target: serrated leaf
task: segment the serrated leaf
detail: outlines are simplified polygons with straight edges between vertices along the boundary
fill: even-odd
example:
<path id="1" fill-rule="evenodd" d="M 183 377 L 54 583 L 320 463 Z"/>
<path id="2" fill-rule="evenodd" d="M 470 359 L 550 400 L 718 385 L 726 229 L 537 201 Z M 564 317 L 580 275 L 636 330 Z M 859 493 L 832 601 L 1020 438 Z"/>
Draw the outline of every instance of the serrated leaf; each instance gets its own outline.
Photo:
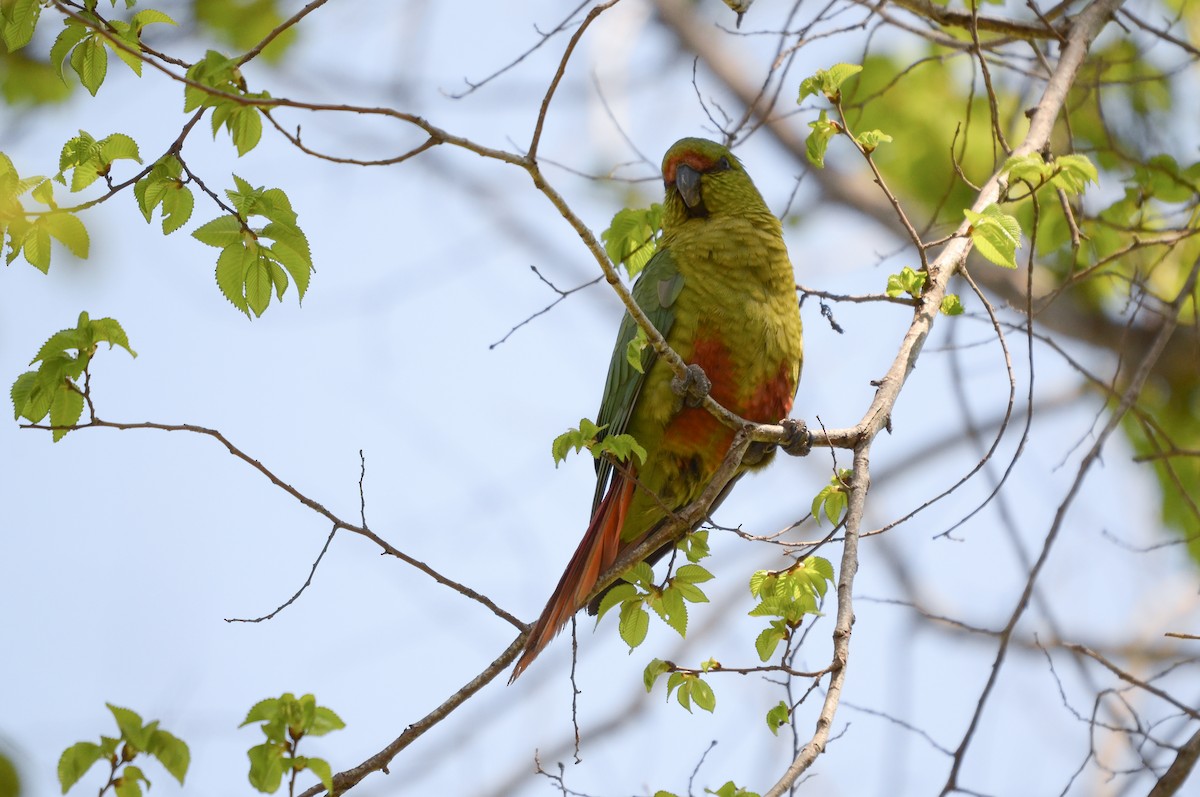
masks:
<path id="1" fill-rule="evenodd" d="M 840 87 L 849 78 L 862 71 L 863 67 L 859 65 L 844 63 L 838 63 L 826 70 L 819 70 L 812 76 L 802 81 L 797 102 L 801 102 L 808 96 L 821 93 L 831 102 L 838 102 L 840 98 Z"/>
<path id="2" fill-rule="evenodd" d="M 253 723 L 258 722 L 270 721 L 276 719 L 278 715 L 280 702 L 278 698 L 268 698 L 259 701 L 249 710 L 246 717 L 238 727 L 240 728 Z"/>
<path id="3" fill-rule="evenodd" d="M 60 757 L 57 768 L 58 779 L 64 795 L 103 755 L 101 747 L 93 743 L 81 741 L 67 748 Z"/>
<path id="4" fill-rule="evenodd" d="M 648 208 L 640 209 L 623 209 L 615 214 L 608 228 L 600 234 L 610 260 L 615 264 L 624 264 L 628 274 L 633 278 L 641 271 L 657 249 L 658 236 L 662 226 L 662 205 L 655 203 Z"/>
<path id="5" fill-rule="evenodd" d="M 87 259 L 89 252 L 90 240 L 86 228 L 81 220 L 73 214 L 65 211 L 54 211 L 43 216 L 39 221 L 42 227 L 52 236 L 65 246 L 72 254 L 81 259 Z"/>
<path id="6" fill-rule="evenodd" d="M 824 168 L 824 158 L 830 139 L 842 130 L 836 122 L 828 120 L 826 112 L 822 110 L 817 121 L 809 123 L 811 131 L 806 140 L 806 157 L 816 168 Z"/>
<path id="7" fill-rule="evenodd" d="M 65 81 L 64 64 L 72 49 L 90 33 L 86 27 L 69 21 L 65 21 L 65 26 L 56 39 L 50 50 L 50 63 L 56 70 L 59 77 Z"/>
<path id="8" fill-rule="evenodd" d="M 257 257 L 239 242 L 224 248 L 218 258 L 216 269 L 216 281 L 223 294 L 236 307 L 250 317 L 250 310 L 245 293 L 246 287 L 246 276 L 251 266 L 259 261 Z"/>
<path id="9" fill-rule="evenodd" d="M 256 254 L 252 253 L 245 272 L 244 284 L 246 303 L 256 316 L 260 317 L 270 303 L 271 293 L 273 283 L 268 265 Z"/>
<path id="10" fill-rule="evenodd" d="M 345 724 L 335 712 L 328 708 L 320 706 L 316 706 L 313 721 L 307 732 L 311 735 L 316 736 L 320 736 L 338 730 L 345 728 Z"/>
<path id="11" fill-rule="evenodd" d="M 649 615 L 638 601 L 623 603 L 620 614 L 619 633 L 621 638 L 629 646 L 631 651 L 644 642 L 649 626 Z"/>
<path id="12" fill-rule="evenodd" d="M 159 761 L 166 770 L 182 785 L 190 764 L 190 752 L 186 743 L 165 730 L 157 729 L 152 735 L 147 752 Z"/>
<path id="13" fill-rule="evenodd" d="M 116 706 L 110 703 L 105 704 L 113 715 L 121 734 L 122 738 L 129 742 L 140 751 L 146 750 L 148 746 L 150 735 L 140 715 L 129 709 Z"/>
<path id="14" fill-rule="evenodd" d="M 37 383 L 37 371 L 28 371 L 18 376 L 10 389 L 10 395 L 13 406 L 14 420 L 19 421 L 22 417 L 26 417 L 25 412 Z M 36 419 L 28 419 L 35 424 L 42 417 L 44 417 L 44 413 Z"/>
<path id="15" fill-rule="evenodd" d="M 132 137 L 122 133 L 112 133 L 99 142 L 100 157 L 106 162 L 110 162 L 120 159 L 130 159 L 140 163 L 142 162 L 136 142 Z"/>
<path id="16" fill-rule="evenodd" d="M 28 262 L 43 273 L 48 273 L 51 256 L 50 236 L 41 218 L 29 227 L 25 234 L 21 243 L 21 248 Z"/>
<path id="17" fill-rule="evenodd" d="M 192 236 L 203 243 L 223 249 L 235 244 L 242 245 L 243 226 L 241 220 L 233 215 L 224 215 L 210 221 L 193 231 Z"/>
<path id="18" fill-rule="evenodd" d="M 705 593 L 698 587 L 693 584 L 683 583 L 676 583 L 672 587 L 678 591 L 682 598 L 686 601 L 693 603 L 707 603 L 708 599 Z"/>
<path id="19" fill-rule="evenodd" d="M 691 693 L 691 697 L 696 706 L 711 713 L 715 710 L 715 706 L 716 702 L 715 695 L 710 685 L 702 679 L 697 677 L 692 684 Z"/>
<path id="20" fill-rule="evenodd" d="M 176 26 L 177 24 L 172 18 L 165 13 L 154 9 L 145 9 L 136 13 L 131 19 L 130 24 L 135 30 L 139 31 L 149 24 L 161 23 Z"/>
<path id="21" fill-rule="evenodd" d="M 954 294 L 948 294 L 944 296 L 940 305 L 940 312 L 945 315 L 950 316 L 958 315 L 964 313 L 964 308 L 958 295 Z"/>
<path id="22" fill-rule="evenodd" d="M 325 760 L 309 756 L 306 760 L 307 767 L 315 773 L 320 779 L 325 789 L 327 794 L 334 794 L 331 766 Z"/>
<path id="23" fill-rule="evenodd" d="M 766 722 L 773 735 L 778 735 L 779 728 L 787 724 L 790 718 L 790 711 L 787 704 L 783 701 L 781 701 L 766 713 Z"/>
<path id="24" fill-rule="evenodd" d="M 250 760 L 249 780 L 251 785 L 260 792 L 272 793 L 278 790 L 281 784 L 284 769 L 282 745 L 266 742 L 250 748 L 247 753 Z"/>
<path id="25" fill-rule="evenodd" d="M 30 42 L 41 12 L 41 3 L 37 0 L 12 0 L 6 4 L 2 30 L 4 42 L 10 54 L 24 47 Z"/>
<path id="26" fill-rule="evenodd" d="M 982 255 L 995 264 L 1008 268 L 1016 268 L 1015 252 L 1018 247 L 1021 232 L 1019 222 L 1013 217 L 1004 213 L 994 203 L 984 208 L 983 213 L 976 213 L 967 208 L 963 211 L 971 226 L 971 240 Z"/>
<path id="27" fill-rule="evenodd" d="M 229 120 L 228 125 L 232 139 L 238 151 L 239 157 L 254 149 L 260 141 L 262 133 L 262 122 L 259 110 L 253 107 L 242 107 L 233 113 Z"/>
<path id="28" fill-rule="evenodd" d="M 676 571 L 674 577 L 675 581 L 693 584 L 697 584 L 706 582 L 712 579 L 713 575 L 702 566 L 695 564 L 689 564 L 681 567 Z"/>
<path id="29" fill-rule="evenodd" d="M 105 79 L 107 68 L 107 52 L 101 40 L 94 34 L 90 34 L 73 49 L 70 56 L 70 64 L 78 76 L 82 85 L 94 96 Z"/>
<path id="30" fill-rule="evenodd" d="M 688 614 L 684 600 L 679 590 L 668 588 L 662 594 L 660 614 L 668 625 L 682 637 L 686 637 Z"/>
<path id="31" fill-rule="evenodd" d="M 755 649 L 759 656 L 761 661 L 766 662 L 770 660 L 779 643 L 785 638 L 785 634 L 780 630 L 774 626 L 764 629 L 757 637 L 755 643 Z"/>
<path id="32" fill-rule="evenodd" d="M 606 592 L 601 600 L 597 612 L 597 624 L 601 620 L 606 613 L 615 606 L 635 597 L 638 593 L 637 589 L 634 585 L 627 583 L 617 583 Z"/>
<path id="33" fill-rule="evenodd" d="M 162 197 L 162 227 L 163 233 L 168 235 L 182 227 L 191 217 L 194 207 L 194 197 L 190 189 L 175 181 L 164 193 Z"/>
<path id="34" fill-rule="evenodd" d="M 863 149 L 868 153 L 873 152 L 882 143 L 889 143 L 893 141 L 891 136 L 877 129 L 873 129 L 856 135 L 856 140 Z"/>
<path id="35" fill-rule="evenodd" d="M 643 680 L 647 693 L 651 692 L 655 683 L 661 675 L 667 672 L 671 669 L 671 665 L 665 661 L 655 658 L 645 668 L 643 674 Z"/>
<path id="36" fill-rule="evenodd" d="M 634 337 L 628 344 L 626 350 L 626 361 L 639 373 L 644 373 L 644 367 L 643 354 L 648 344 L 648 338 L 645 330 L 639 326 Z"/>

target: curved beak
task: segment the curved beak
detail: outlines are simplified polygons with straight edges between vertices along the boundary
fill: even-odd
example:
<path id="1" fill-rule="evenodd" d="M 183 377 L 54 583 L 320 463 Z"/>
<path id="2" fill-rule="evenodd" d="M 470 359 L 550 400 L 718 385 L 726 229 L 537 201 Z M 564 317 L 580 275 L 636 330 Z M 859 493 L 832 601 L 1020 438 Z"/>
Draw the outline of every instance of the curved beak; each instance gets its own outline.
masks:
<path id="1" fill-rule="evenodd" d="M 681 197 L 688 208 L 693 209 L 699 206 L 702 200 L 701 191 L 701 173 L 687 164 L 681 163 L 676 167 L 675 184 Z"/>

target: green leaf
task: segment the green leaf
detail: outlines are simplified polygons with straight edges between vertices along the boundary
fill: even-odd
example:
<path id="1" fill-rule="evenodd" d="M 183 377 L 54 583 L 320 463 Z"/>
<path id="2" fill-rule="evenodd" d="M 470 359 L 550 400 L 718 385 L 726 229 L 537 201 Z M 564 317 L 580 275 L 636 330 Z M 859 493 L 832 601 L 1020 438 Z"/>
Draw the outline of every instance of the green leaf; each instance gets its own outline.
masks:
<path id="1" fill-rule="evenodd" d="M 601 440 L 588 446 L 594 456 L 598 457 L 603 454 L 610 454 L 617 460 L 623 462 L 629 461 L 635 455 L 642 464 L 646 461 L 647 453 L 644 447 L 640 445 L 632 435 L 628 434 L 608 435 Z"/>
<path id="2" fill-rule="evenodd" d="M 320 779 L 325 789 L 327 794 L 333 794 L 334 790 L 332 776 L 332 770 L 328 762 L 322 759 L 313 757 L 306 757 L 306 766 L 315 773 Z"/>
<path id="3" fill-rule="evenodd" d="M 1054 172 L 1054 167 L 1048 163 L 1038 153 L 1032 153 L 1021 156 L 1014 156 L 1009 158 L 1002 168 L 1002 174 L 1007 174 L 1010 182 L 1023 181 L 1036 188 L 1048 180 Z"/>
<path id="4" fill-rule="evenodd" d="M 241 244 L 243 239 L 243 223 L 238 217 L 230 214 L 216 218 L 193 231 L 192 236 L 203 243 L 223 249 L 234 244 Z"/>
<path id="5" fill-rule="evenodd" d="M 57 427 L 69 427 L 75 425 L 80 419 L 84 404 L 84 400 L 82 394 L 76 390 L 65 386 L 55 392 L 51 401 L 49 409 L 50 425 Z M 69 429 L 65 428 L 55 428 L 52 433 L 52 442 L 58 442 L 68 433 Z"/>
<path id="6" fill-rule="evenodd" d="M 64 19 L 65 26 L 50 49 L 50 63 L 56 70 L 59 77 L 65 80 L 64 65 L 68 55 L 76 46 L 81 41 L 88 36 L 89 30 L 84 26 Z"/>
<path id="7" fill-rule="evenodd" d="M 715 695 L 711 687 L 707 682 L 696 676 L 691 688 L 691 698 L 695 702 L 696 706 L 711 713 L 714 711 L 716 702 Z"/>
<path id="8" fill-rule="evenodd" d="M 822 93 L 832 104 L 840 101 L 841 94 L 840 90 L 841 86 L 846 80 L 862 71 L 863 67 L 855 64 L 839 63 L 826 70 L 819 70 L 812 76 L 802 81 L 797 102 L 802 102 L 808 96 Z"/>
<path id="9" fill-rule="evenodd" d="M 146 752 L 158 760 L 167 771 L 183 786 L 184 781 L 190 762 L 190 752 L 186 743 L 165 730 L 156 729 L 151 736 L 149 745 Z"/>
<path id="10" fill-rule="evenodd" d="M 856 140 L 865 152 L 870 153 L 876 149 L 880 143 L 889 143 L 893 141 L 892 137 L 877 129 L 873 129 L 856 135 Z"/>
<path id="11" fill-rule="evenodd" d="M 27 45 L 31 39 L 41 11 L 41 3 L 37 0 L 12 0 L 6 4 L 0 29 L 0 35 L 11 54 Z"/>
<path id="12" fill-rule="evenodd" d="M 260 317 L 269 304 L 273 282 L 267 265 L 256 253 L 247 251 L 249 258 L 245 258 L 247 262 L 244 280 L 244 286 L 246 302 L 255 315 Z"/>
<path id="13" fill-rule="evenodd" d="M 824 168 L 824 159 L 828 144 L 831 138 L 842 131 L 841 126 L 835 121 L 827 119 L 826 111 L 822 110 L 817 121 L 809 123 L 811 131 L 806 140 L 806 155 L 809 161 L 818 168 Z"/>
<path id="14" fill-rule="evenodd" d="M 668 662 L 655 658 L 645 668 L 643 674 L 643 680 L 647 693 L 651 692 L 655 683 L 662 674 L 668 672 L 672 669 L 672 665 Z"/>
<path id="15" fill-rule="evenodd" d="M 43 273 L 48 273 L 51 255 L 50 236 L 40 219 L 27 229 L 21 247 L 27 261 Z"/>
<path id="16" fill-rule="evenodd" d="M 674 580 L 685 583 L 692 584 L 704 583 L 712 579 L 713 575 L 702 566 L 695 564 L 690 564 L 680 567 L 675 573 Z"/>
<path id="17" fill-rule="evenodd" d="M 225 297 L 237 308 L 250 317 L 250 308 L 246 295 L 246 280 L 249 269 L 258 262 L 257 256 L 239 242 L 226 247 L 219 255 L 215 272 L 218 285 Z"/>
<path id="18" fill-rule="evenodd" d="M 255 147 L 261 139 L 262 129 L 261 115 L 256 107 L 243 106 L 231 114 L 227 125 L 234 143 L 238 151 L 239 157 L 244 155 Z"/>
<path id="19" fill-rule="evenodd" d="M 958 295 L 954 294 L 948 294 L 943 297 L 940 307 L 940 312 L 945 315 L 950 316 L 958 315 L 964 313 L 964 308 Z"/>
<path id="20" fill-rule="evenodd" d="M 260 792 L 273 793 L 278 790 L 281 784 L 284 768 L 284 749 L 283 745 L 270 742 L 266 742 L 250 748 L 247 753 L 250 760 L 249 781 L 252 786 Z"/>
<path id="21" fill-rule="evenodd" d="M 611 608 L 628 600 L 637 600 L 638 590 L 634 585 L 627 583 L 617 583 L 605 593 L 598 607 L 596 623 L 598 623 Z"/>
<path id="22" fill-rule="evenodd" d="M 605 427 L 597 426 L 587 418 L 581 418 L 578 428 L 572 428 L 555 438 L 552 444 L 552 455 L 556 464 L 565 460 L 572 447 L 577 454 L 584 448 L 591 448 L 595 441 L 597 436 Z"/>
<path id="23" fill-rule="evenodd" d="M 145 781 L 149 788 L 149 782 L 145 778 L 140 768 L 128 764 L 114 782 L 114 790 L 116 797 L 142 797 L 143 793 L 140 782 Z"/>
<path id="24" fill-rule="evenodd" d="M 646 332 L 642 327 L 638 326 L 635 336 L 628 344 L 626 350 L 626 358 L 630 365 L 639 373 L 644 373 L 644 369 L 643 354 L 649 342 Z"/>
<path id="25" fill-rule="evenodd" d="M 649 615 L 636 600 L 621 605 L 619 629 L 620 636 L 629 646 L 631 651 L 644 642 L 649 626 Z"/>
<path id="26" fill-rule="evenodd" d="M 170 234 L 183 226 L 191 217 L 194 206 L 194 197 L 190 189 L 176 181 L 164 194 L 162 200 L 163 215 L 162 220 L 162 229 L 164 234 Z"/>
<path id="27" fill-rule="evenodd" d="M 86 228 L 76 215 L 66 211 L 53 211 L 40 218 L 37 224 L 66 247 L 72 254 L 81 259 L 87 259 L 89 252 L 90 240 Z"/>
<path id="28" fill-rule="evenodd" d="M 131 20 L 131 24 L 134 29 L 140 32 L 144 27 L 150 24 L 160 23 L 174 25 L 178 25 L 171 17 L 160 11 L 153 9 L 145 9 L 135 14 Z"/>
<path id="29" fill-rule="evenodd" d="M 656 250 L 662 226 L 662 206 L 656 203 L 646 209 L 623 209 L 614 215 L 609 227 L 600 234 L 606 251 L 613 264 L 624 264 L 630 278 L 635 277 L 644 267 Z"/>
<path id="30" fill-rule="evenodd" d="M 107 53 L 102 41 L 94 34 L 90 34 L 73 49 L 70 56 L 70 62 L 73 69 L 79 77 L 81 84 L 88 90 L 91 95 L 95 96 L 106 75 L 107 69 Z"/>
<path id="31" fill-rule="evenodd" d="M 668 588 L 662 592 L 661 601 L 661 615 L 668 625 L 682 637 L 686 637 L 688 614 L 681 590 Z"/>
<path id="32" fill-rule="evenodd" d="M 790 711 L 786 702 L 781 701 L 766 713 L 766 722 L 773 735 L 778 735 L 778 730 L 787 724 L 790 718 Z"/>
<path id="33" fill-rule="evenodd" d="M 315 709 L 314 719 L 312 724 L 307 731 L 309 735 L 320 736 L 344 728 L 345 724 L 336 713 L 330 709 L 325 707 L 317 706 Z"/>
<path id="34" fill-rule="evenodd" d="M 980 254 L 995 264 L 1008 268 L 1017 268 L 1015 253 L 1020 244 L 1021 232 L 1019 222 L 1012 216 L 1005 213 L 994 203 L 984 208 L 983 213 L 976 213 L 966 208 L 962 211 L 971 225 L 971 239 Z"/>
<path id="35" fill-rule="evenodd" d="M 64 795 L 95 763 L 101 759 L 103 753 L 101 747 L 93 743 L 80 741 L 67 748 L 60 757 L 57 769 L 58 779 Z"/>
<path id="36" fill-rule="evenodd" d="M 1057 172 L 1052 180 L 1052 184 L 1063 189 L 1069 193 L 1076 194 L 1081 194 L 1088 183 L 1098 183 L 1099 178 L 1097 168 L 1086 155 L 1078 154 L 1070 154 L 1056 158 L 1054 162 Z"/>
<path id="37" fill-rule="evenodd" d="M 898 297 L 906 293 L 915 298 L 920 298 L 928 275 L 924 270 L 916 271 L 906 266 L 897 274 L 889 275 L 887 282 L 886 293 L 889 297 Z"/>
<path id="38" fill-rule="evenodd" d="M 122 133 L 113 133 L 99 142 L 99 153 L 102 160 L 107 163 L 120 159 L 130 159 L 140 163 L 142 162 L 136 142 L 132 137 Z"/>
<path id="39" fill-rule="evenodd" d="M 771 659 L 779 643 L 785 639 L 787 634 L 773 623 L 771 626 L 761 632 L 756 639 L 755 644 L 755 649 L 759 656 L 761 661 L 766 662 Z"/>
<path id="40" fill-rule="evenodd" d="M 148 749 L 153 729 L 145 725 L 140 715 L 131 710 L 115 706 L 110 703 L 105 703 L 114 717 L 121 734 L 122 739 L 129 743 L 140 752 Z M 154 727 L 158 723 L 152 723 Z"/>
<path id="41" fill-rule="evenodd" d="M 689 562 L 696 563 L 710 555 L 707 530 L 700 530 L 688 534 L 676 544 L 676 548 L 683 551 Z"/>

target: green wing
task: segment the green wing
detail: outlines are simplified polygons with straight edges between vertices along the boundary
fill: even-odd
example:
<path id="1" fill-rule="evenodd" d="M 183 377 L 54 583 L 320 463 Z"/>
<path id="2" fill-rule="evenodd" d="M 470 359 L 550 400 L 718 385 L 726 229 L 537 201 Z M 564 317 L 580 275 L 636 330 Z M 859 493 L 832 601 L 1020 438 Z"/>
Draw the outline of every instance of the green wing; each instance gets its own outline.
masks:
<path id="1" fill-rule="evenodd" d="M 646 377 L 657 356 L 653 348 L 647 345 L 641 352 L 641 373 L 627 359 L 627 348 L 637 334 L 637 324 L 627 312 L 623 317 L 612 356 L 596 424 L 604 428 L 601 437 L 611 434 L 617 435 L 625 433 Z M 669 250 L 661 248 L 650 260 L 633 286 L 632 293 L 635 300 L 649 318 L 661 335 L 667 337 L 675 318 L 674 304 L 683 286 L 684 278 L 677 270 Z M 602 499 L 612 475 L 613 465 L 607 458 L 596 459 L 597 481 L 593 505 L 593 514 Z"/>

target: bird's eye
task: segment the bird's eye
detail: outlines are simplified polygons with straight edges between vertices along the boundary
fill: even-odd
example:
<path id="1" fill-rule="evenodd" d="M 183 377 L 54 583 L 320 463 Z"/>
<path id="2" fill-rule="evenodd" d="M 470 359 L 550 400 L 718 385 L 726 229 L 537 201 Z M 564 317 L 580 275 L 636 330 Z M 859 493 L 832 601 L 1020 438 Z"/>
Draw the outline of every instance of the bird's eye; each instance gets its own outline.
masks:
<path id="1" fill-rule="evenodd" d="M 727 157 L 722 156 L 717 162 L 713 168 L 714 171 L 721 171 L 730 170 L 732 167 Z"/>

